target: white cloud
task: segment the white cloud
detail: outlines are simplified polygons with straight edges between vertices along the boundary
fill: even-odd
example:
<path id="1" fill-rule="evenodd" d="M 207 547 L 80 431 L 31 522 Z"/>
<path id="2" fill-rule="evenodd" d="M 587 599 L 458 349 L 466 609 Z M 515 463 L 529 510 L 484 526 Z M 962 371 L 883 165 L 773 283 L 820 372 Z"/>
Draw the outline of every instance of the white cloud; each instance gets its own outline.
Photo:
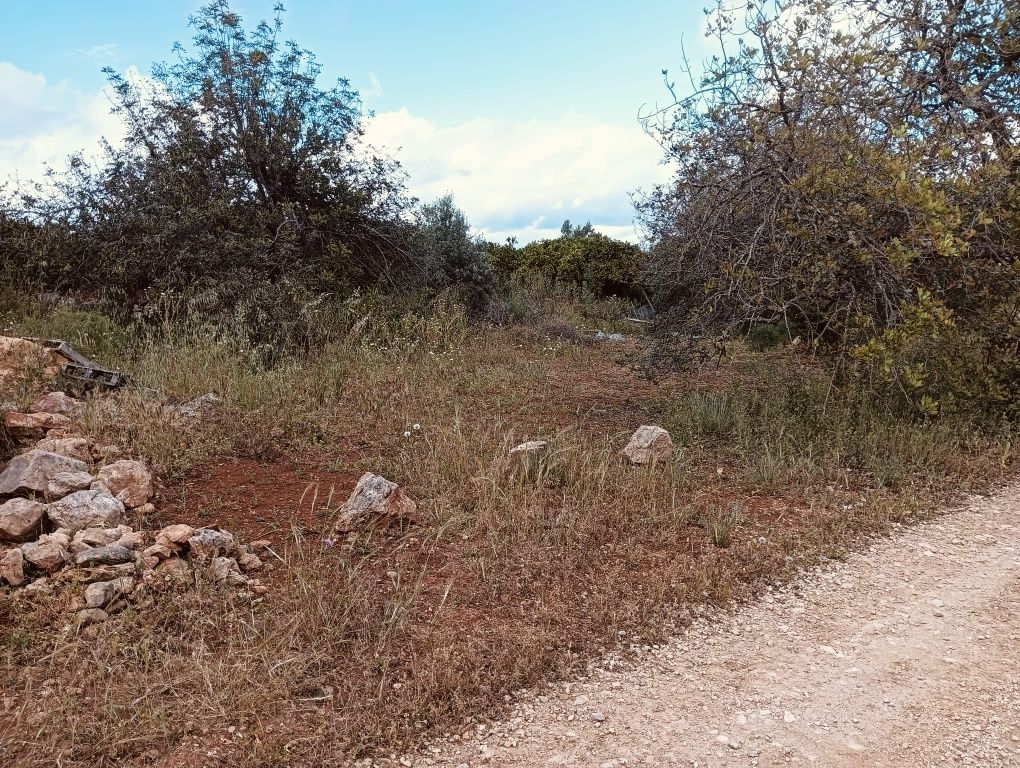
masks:
<path id="1" fill-rule="evenodd" d="M 615 237 L 637 240 L 629 192 L 666 180 L 669 171 L 660 165 L 661 149 L 636 125 L 615 125 L 570 112 L 555 120 L 515 121 L 482 117 L 447 126 L 404 110 L 379 114 L 369 121 L 367 139 L 374 147 L 399 159 L 408 173 L 412 193 L 426 201 L 452 192 L 472 223 L 488 238 L 499 242 L 511 234 L 523 242 L 557 235 L 564 218 L 579 223 L 590 220 L 598 230 Z M 118 117 L 111 115 L 108 92 L 80 93 L 64 82 L 49 83 L 43 75 L 22 70 L 10 63 L 0 62 L 0 183 L 14 176 L 26 181 L 42 178 L 46 164 L 61 169 L 69 155 L 82 150 L 88 156 L 97 149 L 102 136 L 117 141 L 123 133 Z M 141 77 L 135 70 L 128 77 Z"/>
<path id="2" fill-rule="evenodd" d="M 637 238 L 632 222 L 633 210 L 627 193 L 666 180 L 669 172 L 659 164 L 662 149 L 638 127 L 603 123 L 577 114 L 567 114 L 555 120 L 514 121 L 480 118 L 448 126 L 403 110 L 378 114 L 368 125 L 367 139 L 373 146 L 398 158 L 408 173 L 412 193 L 427 201 L 451 192 L 474 225 L 493 241 L 514 234 L 522 241 L 557 235 L 565 217 L 581 223 L 590 219 L 599 231 L 632 240 Z"/>
<path id="3" fill-rule="evenodd" d="M 80 151 L 95 152 L 103 136 L 115 139 L 122 134 L 119 119 L 110 114 L 110 102 L 105 90 L 92 94 L 76 92 L 63 82 L 50 84 L 43 75 L 25 71 L 8 62 L 0 62 L 0 183 L 14 176 L 26 181 L 41 179 L 47 164 L 58 168 L 62 167 L 70 154 Z"/>
<path id="4" fill-rule="evenodd" d="M 70 55 L 81 58 L 84 58 L 105 65 L 114 63 L 120 60 L 119 50 L 117 45 L 112 43 L 94 45 L 88 48 L 79 48 L 72 50 Z"/>

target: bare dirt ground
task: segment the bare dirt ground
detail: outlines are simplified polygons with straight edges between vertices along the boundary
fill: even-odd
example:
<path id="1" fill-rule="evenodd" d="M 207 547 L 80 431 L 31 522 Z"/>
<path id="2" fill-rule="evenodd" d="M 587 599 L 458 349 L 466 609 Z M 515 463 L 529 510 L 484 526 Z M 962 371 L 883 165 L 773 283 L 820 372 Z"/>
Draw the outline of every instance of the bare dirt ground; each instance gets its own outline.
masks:
<path id="1" fill-rule="evenodd" d="M 402 760 L 403 765 L 476 766 L 731 766 L 1020 766 L 1020 485 L 1015 484 L 989 498 L 972 498 L 935 522 L 906 529 L 841 562 L 821 567 L 751 606 L 698 621 L 675 641 L 655 648 L 632 643 L 641 660 L 635 664 L 605 657 L 585 678 L 521 696 L 501 722 L 479 726 Z"/>

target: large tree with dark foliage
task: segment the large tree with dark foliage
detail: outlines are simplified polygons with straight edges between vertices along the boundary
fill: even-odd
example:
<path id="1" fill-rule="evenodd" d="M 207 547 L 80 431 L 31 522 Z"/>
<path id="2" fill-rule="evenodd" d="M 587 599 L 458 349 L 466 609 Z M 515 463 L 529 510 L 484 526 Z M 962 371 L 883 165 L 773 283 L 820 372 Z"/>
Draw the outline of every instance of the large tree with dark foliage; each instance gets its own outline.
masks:
<path id="1" fill-rule="evenodd" d="M 640 205 L 652 247 L 647 279 L 659 309 L 658 348 L 664 358 L 685 361 L 706 350 L 706 341 L 726 339 L 758 323 L 783 323 L 846 370 L 863 370 L 930 414 L 971 397 L 998 403 L 1015 402 L 1020 375 L 1017 360 L 1020 332 L 1020 7 L 1006 0 L 752 0 L 732 10 L 720 5 L 713 28 L 723 47 L 683 99 L 670 81 L 675 100 L 667 107 L 648 115 L 648 127 L 660 140 L 677 174 Z"/>
<path id="2" fill-rule="evenodd" d="M 155 67 L 151 78 L 130 78 L 107 69 L 116 111 L 124 121 L 126 141 L 107 145 L 98 165 L 73 156 L 68 169 L 19 199 L 20 218 L 65 235 L 20 244 L 21 274 L 56 289 L 98 289 L 135 300 L 152 291 L 204 291 L 209 303 L 227 304 L 262 285 L 284 280 L 310 291 L 339 291 L 354 286 L 405 281 L 416 268 L 406 244 L 410 202 L 404 195 L 402 174 L 396 164 L 376 158 L 361 144 L 363 115 L 359 96 L 344 79 L 327 88 L 320 86 L 320 67 L 311 53 L 282 38 L 282 8 L 277 7 L 275 18 L 247 29 L 225 0 L 213 0 L 189 20 L 195 34 L 190 47 L 175 45 L 176 61 Z"/>

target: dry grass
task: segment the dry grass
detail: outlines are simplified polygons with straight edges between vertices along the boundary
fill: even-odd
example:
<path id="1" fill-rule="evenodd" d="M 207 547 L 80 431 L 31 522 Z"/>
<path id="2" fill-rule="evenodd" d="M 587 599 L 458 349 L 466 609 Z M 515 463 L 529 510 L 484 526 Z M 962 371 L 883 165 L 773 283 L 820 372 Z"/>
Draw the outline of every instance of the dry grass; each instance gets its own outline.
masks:
<path id="1" fill-rule="evenodd" d="M 167 597 L 154 609 L 129 614 L 87 633 L 63 632 L 59 601 L 37 604 L 0 595 L 0 662 L 5 702 L 0 718 L 0 763 L 23 766 L 162 765 L 345 765 L 358 756 L 415 744 L 436 732 L 458 732 L 472 716 L 528 685 L 562 674 L 626 638 L 658 639 L 686 620 L 691 605 L 741 600 L 823 557 L 837 556 L 861 537 L 916 517 L 950 491 L 987 484 L 1004 475 L 1013 447 L 962 425 L 905 422 L 849 401 L 834 403 L 810 363 L 779 352 L 748 355 L 693 382 L 618 386 L 613 347 L 579 345 L 521 328 L 472 332 L 456 310 L 363 324 L 356 339 L 324 346 L 267 371 L 243 349 L 215 342 L 199 329 L 139 345 L 129 363 L 140 385 L 181 398 L 216 390 L 227 403 L 218 416 L 184 428 L 143 388 L 91 406 L 89 427 L 153 462 L 170 488 L 210 456 L 306 455 L 333 469 L 377 471 L 401 483 L 420 503 L 421 521 L 406 530 L 372 528 L 338 547 L 323 545 L 320 531 L 296 528 L 280 553 L 268 601 L 257 604 L 217 591 Z M 617 455 L 632 428 L 652 418 L 669 426 L 682 442 L 673 460 L 648 468 L 627 467 Z M 516 441 L 550 438 L 553 448 L 540 465 L 527 468 L 509 458 L 508 450 Z M 315 498 L 326 520 L 337 501 Z"/>

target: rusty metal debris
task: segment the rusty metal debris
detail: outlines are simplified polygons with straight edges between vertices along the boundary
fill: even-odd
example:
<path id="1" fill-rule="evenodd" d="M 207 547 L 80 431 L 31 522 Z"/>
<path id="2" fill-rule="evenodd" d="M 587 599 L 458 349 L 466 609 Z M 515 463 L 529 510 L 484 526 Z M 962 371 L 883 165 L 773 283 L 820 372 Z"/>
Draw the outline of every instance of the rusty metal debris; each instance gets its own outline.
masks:
<path id="1" fill-rule="evenodd" d="M 28 337 L 23 337 L 26 341 L 30 341 L 53 351 L 68 361 L 61 365 L 61 376 L 91 386 L 99 386 L 107 388 L 118 388 L 124 386 L 128 383 L 128 378 L 124 373 L 104 368 L 85 357 L 76 350 L 66 341 L 59 339 L 47 339 Z"/>

